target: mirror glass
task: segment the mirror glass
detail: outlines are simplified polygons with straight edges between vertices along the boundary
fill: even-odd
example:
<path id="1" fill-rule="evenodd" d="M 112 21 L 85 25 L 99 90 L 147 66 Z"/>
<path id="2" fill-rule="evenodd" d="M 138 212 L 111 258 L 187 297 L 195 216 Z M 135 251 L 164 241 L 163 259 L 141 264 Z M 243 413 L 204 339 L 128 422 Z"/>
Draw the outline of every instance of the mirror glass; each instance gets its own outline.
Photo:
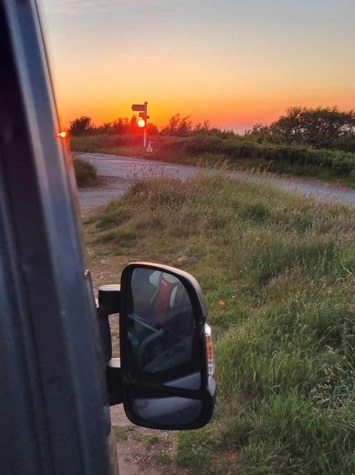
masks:
<path id="1" fill-rule="evenodd" d="M 207 389 L 207 368 L 204 325 L 206 311 L 202 302 L 202 294 L 198 284 L 191 276 L 176 269 L 150 264 L 137 264 L 125 268 L 122 278 L 124 297 L 121 322 L 124 362 L 122 366 L 125 395 L 124 405 L 126 413 L 132 422 L 138 425 L 160 429 L 189 429 L 201 427 L 211 418 L 214 394 Z"/>
<path id="2" fill-rule="evenodd" d="M 168 421 L 168 423 L 177 427 L 190 424 L 200 416 L 203 406 L 202 400 L 196 400 L 180 397 L 166 397 L 164 398 L 134 398 L 132 401 L 132 410 L 136 416 L 148 423 L 153 425 L 158 428 L 161 426 L 165 427 Z"/>
<path id="3" fill-rule="evenodd" d="M 198 372 L 195 379 L 199 377 L 199 363 L 198 350 L 194 345 L 196 328 L 193 308 L 188 294 L 182 282 L 174 275 L 170 273 L 147 268 L 135 268 L 132 274 L 131 281 L 131 296 L 127 320 L 127 324 L 131 372 L 141 380 L 145 378 L 150 381 L 154 380 L 171 385 L 171 380 L 176 380 L 176 386 L 182 383 L 180 379 Z M 198 387 L 200 382 L 195 380 L 193 384 Z"/>

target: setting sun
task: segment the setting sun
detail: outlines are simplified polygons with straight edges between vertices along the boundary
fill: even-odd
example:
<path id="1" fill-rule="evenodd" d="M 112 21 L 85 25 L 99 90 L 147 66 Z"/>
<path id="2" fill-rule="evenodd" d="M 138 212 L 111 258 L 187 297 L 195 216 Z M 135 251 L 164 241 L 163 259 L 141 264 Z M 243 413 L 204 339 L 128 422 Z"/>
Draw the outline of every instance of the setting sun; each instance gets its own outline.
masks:
<path id="1" fill-rule="evenodd" d="M 141 119 L 139 119 L 137 123 L 138 127 L 142 128 L 145 127 L 145 120 Z"/>

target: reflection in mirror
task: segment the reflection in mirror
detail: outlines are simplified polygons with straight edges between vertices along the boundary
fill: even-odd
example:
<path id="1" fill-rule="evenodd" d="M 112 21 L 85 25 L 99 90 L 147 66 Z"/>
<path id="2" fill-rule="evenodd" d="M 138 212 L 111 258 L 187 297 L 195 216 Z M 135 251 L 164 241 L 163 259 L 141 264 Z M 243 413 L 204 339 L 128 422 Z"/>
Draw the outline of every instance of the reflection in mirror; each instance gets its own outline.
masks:
<path id="1" fill-rule="evenodd" d="M 170 380 L 175 378 L 171 370 L 185 368 L 185 375 L 192 374 L 194 369 L 199 366 L 199 358 L 193 358 L 194 344 L 195 322 L 192 305 L 188 294 L 183 284 L 175 275 L 157 270 L 146 268 L 135 268 L 131 280 L 131 300 L 128 315 L 128 337 L 131 356 L 130 361 L 134 362 L 135 370 L 147 375 L 155 375 L 169 371 Z M 175 376 L 184 376 L 181 372 Z"/>
<path id="2" fill-rule="evenodd" d="M 206 345 L 206 309 L 199 284 L 192 276 L 180 270 L 149 263 L 131 263 L 122 273 L 123 298 L 120 319 L 120 338 L 122 342 L 122 383 L 125 391 L 124 402 L 125 411 L 131 421 L 142 426 L 166 430 L 199 429 L 210 420 L 213 410 L 216 391 L 213 379 L 208 374 L 207 355 L 213 356 Z"/>
<path id="3" fill-rule="evenodd" d="M 157 426 L 169 424 L 181 426 L 190 424 L 199 417 L 203 407 L 203 401 L 179 397 L 167 397 L 165 398 L 135 398 L 132 402 L 132 409 L 139 418 L 147 423 L 156 425 Z"/>

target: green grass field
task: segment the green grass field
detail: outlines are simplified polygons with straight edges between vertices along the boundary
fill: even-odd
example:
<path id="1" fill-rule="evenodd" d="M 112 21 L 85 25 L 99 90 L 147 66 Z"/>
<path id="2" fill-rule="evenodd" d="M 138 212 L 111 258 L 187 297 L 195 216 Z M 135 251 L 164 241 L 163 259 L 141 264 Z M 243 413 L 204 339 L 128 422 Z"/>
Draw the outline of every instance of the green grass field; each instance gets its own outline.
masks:
<path id="1" fill-rule="evenodd" d="M 206 296 L 209 308 L 209 320 L 214 332 L 217 383 L 219 389 L 218 402 L 213 422 L 201 430 L 179 434 L 178 463 L 195 474 L 355 474 L 355 245 L 354 241 L 355 211 L 329 203 L 315 202 L 297 195 L 289 195 L 270 187 L 236 182 L 223 177 L 200 177 L 184 182 L 171 178 L 156 177 L 137 181 L 126 195 L 110 204 L 102 214 L 87 219 L 85 224 L 88 247 L 97 284 L 118 281 L 119 272 L 130 261 L 147 259 L 179 267 L 179 262 L 188 262 L 184 267 L 199 280 Z"/>

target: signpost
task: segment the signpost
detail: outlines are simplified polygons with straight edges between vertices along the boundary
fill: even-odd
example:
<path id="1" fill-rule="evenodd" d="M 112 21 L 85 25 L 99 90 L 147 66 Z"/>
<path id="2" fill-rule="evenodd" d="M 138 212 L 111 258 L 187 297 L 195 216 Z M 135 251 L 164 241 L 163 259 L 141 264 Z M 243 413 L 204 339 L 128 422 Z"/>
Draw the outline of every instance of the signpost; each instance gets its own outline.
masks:
<path id="1" fill-rule="evenodd" d="M 133 104 L 132 107 L 132 111 L 138 112 L 139 111 L 144 112 L 145 110 L 145 106 L 146 108 L 145 104 L 148 104 L 146 103 L 144 104 Z"/>
<path id="2" fill-rule="evenodd" d="M 133 104 L 131 108 L 132 108 L 132 111 L 139 112 L 139 118 L 140 116 L 143 121 L 144 119 L 143 132 L 143 146 L 146 147 L 147 145 L 147 121 L 150 117 L 147 114 L 147 108 L 148 102 L 144 102 L 144 104 Z"/>

